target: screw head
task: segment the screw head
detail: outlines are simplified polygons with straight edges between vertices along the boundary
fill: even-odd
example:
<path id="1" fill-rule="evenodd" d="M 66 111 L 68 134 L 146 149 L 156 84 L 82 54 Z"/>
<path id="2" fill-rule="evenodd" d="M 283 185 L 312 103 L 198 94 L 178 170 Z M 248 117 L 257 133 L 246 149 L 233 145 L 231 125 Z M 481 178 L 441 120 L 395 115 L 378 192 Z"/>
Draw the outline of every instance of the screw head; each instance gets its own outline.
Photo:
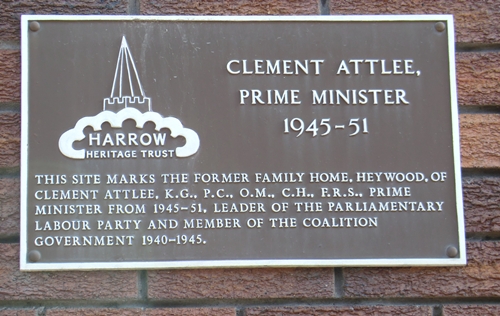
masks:
<path id="1" fill-rule="evenodd" d="M 453 246 L 450 246 L 446 249 L 446 253 L 448 257 L 453 258 L 457 256 L 458 254 L 458 250 L 457 248 Z"/>
<path id="2" fill-rule="evenodd" d="M 29 29 L 34 32 L 38 32 L 36 31 L 40 30 L 40 23 L 36 21 L 31 21 L 29 25 Z"/>
<path id="3" fill-rule="evenodd" d="M 435 27 L 436 31 L 441 32 L 443 32 L 446 28 L 446 26 L 444 22 L 437 22 L 436 24 L 435 22 Z"/>
<path id="4" fill-rule="evenodd" d="M 28 258 L 30 262 L 38 262 L 41 258 L 41 253 L 39 251 L 35 250 L 28 252 Z"/>

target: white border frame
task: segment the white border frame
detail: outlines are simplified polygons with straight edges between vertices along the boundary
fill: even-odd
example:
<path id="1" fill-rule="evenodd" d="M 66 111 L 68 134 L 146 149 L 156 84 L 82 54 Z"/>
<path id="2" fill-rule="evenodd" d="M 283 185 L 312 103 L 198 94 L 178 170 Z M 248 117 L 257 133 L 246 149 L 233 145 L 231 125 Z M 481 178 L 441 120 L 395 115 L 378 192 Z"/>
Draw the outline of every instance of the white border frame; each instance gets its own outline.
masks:
<path id="1" fill-rule="evenodd" d="M 277 267 L 332 267 L 336 266 L 349 267 L 371 266 L 378 267 L 431 266 L 460 266 L 466 264 L 466 256 L 465 233 L 461 176 L 458 105 L 456 85 L 454 27 L 452 15 L 377 15 L 355 16 L 126 16 L 90 15 L 86 16 L 66 15 L 23 15 L 21 19 L 21 66 L 22 70 L 21 91 L 21 209 L 20 219 L 21 227 L 20 258 L 20 270 L 26 271 L 73 270 L 126 269 L 198 268 Z M 443 21 L 447 23 L 448 41 L 451 110 L 455 179 L 455 183 L 459 249 L 460 257 L 446 259 L 332 259 L 310 260 L 295 259 L 277 260 L 202 260 L 180 261 L 159 261 L 79 263 L 27 263 L 27 203 L 28 129 L 28 115 L 29 111 L 28 96 L 28 78 L 29 74 L 28 43 L 27 33 L 29 29 L 28 25 L 29 21 L 180 21 L 184 22 L 191 21 L 246 22 L 250 21 L 261 22 L 286 21 L 317 22 L 397 22 Z"/>

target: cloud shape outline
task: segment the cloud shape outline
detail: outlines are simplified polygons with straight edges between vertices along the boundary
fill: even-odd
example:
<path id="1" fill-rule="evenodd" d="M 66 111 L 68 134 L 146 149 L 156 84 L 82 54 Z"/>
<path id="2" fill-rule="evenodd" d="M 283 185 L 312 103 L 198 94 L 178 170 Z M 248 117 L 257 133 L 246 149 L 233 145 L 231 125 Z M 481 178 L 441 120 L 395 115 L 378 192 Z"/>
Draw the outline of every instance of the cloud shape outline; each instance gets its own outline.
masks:
<path id="1" fill-rule="evenodd" d="M 85 159 L 85 149 L 77 150 L 73 148 L 73 142 L 85 139 L 85 135 L 83 131 L 85 127 L 89 126 L 93 127 L 94 131 L 100 131 L 103 123 L 108 122 L 114 128 L 120 128 L 125 120 L 132 119 L 136 122 L 136 128 L 143 128 L 146 122 L 151 121 L 156 123 L 155 130 L 159 131 L 163 128 L 168 128 L 171 132 L 171 136 L 175 138 L 181 136 L 185 138 L 186 142 L 184 146 L 176 148 L 175 153 L 177 157 L 188 157 L 194 154 L 198 151 L 200 143 L 198 134 L 193 130 L 188 128 L 184 128 L 180 120 L 174 117 L 163 117 L 159 114 L 151 111 L 143 113 L 135 108 L 127 107 L 116 113 L 111 111 L 103 111 L 96 115 L 81 118 L 75 125 L 75 127 L 65 132 L 60 136 L 58 144 L 61 152 L 64 156 L 74 159 Z"/>

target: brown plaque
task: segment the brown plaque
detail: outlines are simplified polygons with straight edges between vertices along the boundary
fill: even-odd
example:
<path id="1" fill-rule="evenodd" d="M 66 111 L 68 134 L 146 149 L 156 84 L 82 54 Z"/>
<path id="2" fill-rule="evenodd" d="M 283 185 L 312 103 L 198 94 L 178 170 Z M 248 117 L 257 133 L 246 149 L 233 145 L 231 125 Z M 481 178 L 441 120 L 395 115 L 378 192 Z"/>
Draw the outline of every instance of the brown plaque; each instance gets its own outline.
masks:
<path id="1" fill-rule="evenodd" d="M 452 16 L 251 17 L 22 16 L 22 152 L 21 269 L 30 270 L 294 266 L 359 266 L 462 265 L 466 263 L 460 167 Z"/>

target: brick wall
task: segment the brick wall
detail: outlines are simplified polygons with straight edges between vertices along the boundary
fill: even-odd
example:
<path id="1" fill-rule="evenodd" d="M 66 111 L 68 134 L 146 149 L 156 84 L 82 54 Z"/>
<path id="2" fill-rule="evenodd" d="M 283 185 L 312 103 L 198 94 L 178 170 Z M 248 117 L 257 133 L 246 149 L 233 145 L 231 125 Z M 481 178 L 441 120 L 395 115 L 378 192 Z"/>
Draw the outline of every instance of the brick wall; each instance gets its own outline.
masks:
<path id="1" fill-rule="evenodd" d="M 500 315 L 500 109 L 500 1 L 494 0 L 280 0 L 183 0 L 5 0 L 0 3 L 0 315 L 305 315 Z M 464 197 L 467 239 L 468 263 L 467 267 L 439 268 L 348 268 L 244 269 L 68 272 L 24 273 L 19 271 L 19 254 L 20 84 L 20 14 L 136 14 L 159 15 L 229 15 L 416 14 L 421 13 L 454 14 L 456 27 L 457 66 Z"/>

